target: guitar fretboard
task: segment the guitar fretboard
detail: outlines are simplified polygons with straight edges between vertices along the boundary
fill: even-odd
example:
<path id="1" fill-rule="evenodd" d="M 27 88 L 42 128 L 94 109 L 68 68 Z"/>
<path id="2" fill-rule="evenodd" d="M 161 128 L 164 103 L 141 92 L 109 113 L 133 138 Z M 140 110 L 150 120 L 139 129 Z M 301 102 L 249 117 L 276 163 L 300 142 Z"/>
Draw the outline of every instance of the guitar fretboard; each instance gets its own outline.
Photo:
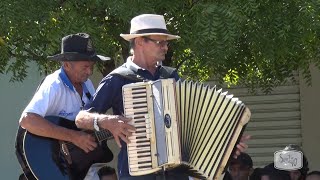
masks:
<path id="1" fill-rule="evenodd" d="M 103 129 L 99 131 L 95 131 L 95 135 L 96 135 L 98 141 L 100 142 L 104 140 L 111 139 L 113 138 L 113 136 L 111 132 L 105 129 Z"/>

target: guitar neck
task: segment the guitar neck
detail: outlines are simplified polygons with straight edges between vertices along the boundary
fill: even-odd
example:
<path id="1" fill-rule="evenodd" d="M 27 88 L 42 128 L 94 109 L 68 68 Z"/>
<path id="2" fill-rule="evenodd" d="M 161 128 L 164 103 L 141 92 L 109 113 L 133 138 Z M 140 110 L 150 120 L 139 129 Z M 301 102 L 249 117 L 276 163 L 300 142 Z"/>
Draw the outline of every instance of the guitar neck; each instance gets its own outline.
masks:
<path id="1" fill-rule="evenodd" d="M 113 136 L 111 132 L 107 130 L 103 129 L 99 131 L 95 131 L 95 135 L 96 135 L 98 141 L 100 142 L 104 140 L 111 139 L 113 138 Z"/>
<path id="2" fill-rule="evenodd" d="M 66 128 L 76 130 L 80 130 L 75 124 L 75 122 L 61 117 L 55 116 L 48 116 L 44 118 L 55 124 Z M 97 139 L 100 142 L 104 140 L 111 139 L 113 138 L 113 136 L 111 132 L 107 130 L 103 129 L 102 130 L 98 132 L 96 131 L 94 132 Z M 92 135 L 92 132 L 91 133 Z"/>

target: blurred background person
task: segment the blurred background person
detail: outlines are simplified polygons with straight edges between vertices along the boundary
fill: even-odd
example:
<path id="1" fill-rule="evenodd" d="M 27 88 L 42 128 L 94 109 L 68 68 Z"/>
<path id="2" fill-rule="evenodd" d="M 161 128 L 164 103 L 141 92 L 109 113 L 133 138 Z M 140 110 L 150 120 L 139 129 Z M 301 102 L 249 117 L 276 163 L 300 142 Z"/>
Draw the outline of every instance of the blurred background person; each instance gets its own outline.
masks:
<path id="1" fill-rule="evenodd" d="M 306 180 L 320 180 L 320 171 L 313 171 L 309 173 L 308 173 L 306 177 Z"/>
<path id="2" fill-rule="evenodd" d="M 251 158 L 248 154 L 242 152 L 237 158 L 238 159 L 232 159 L 229 164 L 228 171 L 230 173 L 232 180 L 248 180 L 253 171 L 253 162 Z"/>

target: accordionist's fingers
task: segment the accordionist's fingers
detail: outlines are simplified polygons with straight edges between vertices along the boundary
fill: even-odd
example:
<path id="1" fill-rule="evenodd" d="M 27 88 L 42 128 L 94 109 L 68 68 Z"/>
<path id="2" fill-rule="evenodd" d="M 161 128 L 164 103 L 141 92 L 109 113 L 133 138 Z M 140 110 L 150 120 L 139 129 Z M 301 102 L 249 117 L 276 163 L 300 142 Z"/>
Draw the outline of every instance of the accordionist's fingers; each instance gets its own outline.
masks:
<path id="1" fill-rule="evenodd" d="M 243 135 L 240 140 L 240 142 L 246 142 L 251 139 L 251 136 L 247 134 L 245 135 Z"/>
<path id="2" fill-rule="evenodd" d="M 120 121 L 124 122 L 124 125 L 127 130 L 128 128 L 128 131 L 133 132 L 137 131 L 136 130 L 134 127 L 134 126 L 127 124 L 128 122 L 132 120 L 132 119 L 124 117 L 125 116 L 119 116 Z"/>
<path id="3" fill-rule="evenodd" d="M 134 126 L 124 123 L 123 122 L 122 126 L 125 130 L 126 129 L 127 132 L 135 132 L 136 130 Z M 130 134 L 125 134 L 128 135 Z"/>
<path id="4" fill-rule="evenodd" d="M 114 136 L 114 138 L 119 147 L 121 148 L 121 145 L 120 140 L 121 138 L 124 142 L 129 143 L 130 143 L 130 141 L 127 137 L 131 135 L 131 131 L 130 133 L 126 127 L 131 126 L 129 125 L 124 123 L 120 123 L 119 125 L 118 123 L 118 131 L 112 131 Z"/>
<path id="5" fill-rule="evenodd" d="M 245 152 L 248 147 L 249 146 L 245 143 L 251 138 L 250 135 L 243 135 L 240 140 L 240 141 L 236 146 L 237 148 L 235 153 L 233 157 L 236 158 L 243 152 Z"/>
<path id="6" fill-rule="evenodd" d="M 116 122 L 115 125 L 120 127 L 121 128 L 127 129 L 127 130 L 131 132 L 135 132 L 135 130 L 134 126 L 127 124 L 128 122 L 132 120 L 132 119 L 122 116 L 116 115 L 112 116 L 108 116 L 107 118 L 108 120 Z M 109 125 L 106 128 L 111 131 L 116 127 L 113 127 Z"/>
<path id="7" fill-rule="evenodd" d="M 123 134 L 119 134 L 119 136 L 124 142 L 129 143 L 130 143 L 130 140 Z"/>
<path id="8" fill-rule="evenodd" d="M 133 119 L 128 118 L 124 116 L 118 116 L 120 120 L 126 123 L 132 120 Z"/>
<path id="9" fill-rule="evenodd" d="M 125 129 L 125 131 L 124 129 L 122 133 L 126 136 L 128 137 L 132 135 L 132 133 L 133 132 L 129 131 L 129 129 Z"/>

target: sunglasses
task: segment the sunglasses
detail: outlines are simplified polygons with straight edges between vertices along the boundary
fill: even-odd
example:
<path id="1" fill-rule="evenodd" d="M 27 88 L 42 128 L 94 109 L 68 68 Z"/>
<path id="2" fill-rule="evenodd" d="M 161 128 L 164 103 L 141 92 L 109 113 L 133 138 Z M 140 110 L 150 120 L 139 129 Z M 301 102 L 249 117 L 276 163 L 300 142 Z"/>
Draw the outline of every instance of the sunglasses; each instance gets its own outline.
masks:
<path id="1" fill-rule="evenodd" d="M 168 46 L 169 42 L 165 40 L 160 41 L 152 39 L 148 37 L 144 36 L 143 38 L 153 42 L 154 43 L 161 47 Z"/>

